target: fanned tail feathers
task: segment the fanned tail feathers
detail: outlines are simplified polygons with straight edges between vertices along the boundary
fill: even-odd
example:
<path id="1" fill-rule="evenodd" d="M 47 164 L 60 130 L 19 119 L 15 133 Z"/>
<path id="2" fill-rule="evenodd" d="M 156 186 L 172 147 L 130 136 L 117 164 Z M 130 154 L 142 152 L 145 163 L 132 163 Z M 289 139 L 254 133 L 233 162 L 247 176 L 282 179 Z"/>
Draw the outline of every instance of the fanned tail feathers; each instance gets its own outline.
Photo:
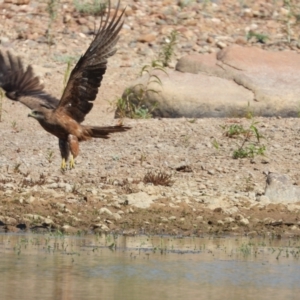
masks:
<path id="1" fill-rule="evenodd" d="M 109 135 L 110 133 L 123 132 L 128 130 L 132 128 L 131 127 L 123 126 L 117 125 L 119 126 L 108 126 L 104 127 L 92 126 L 85 126 L 86 129 L 88 129 L 90 136 L 94 138 L 109 138 Z"/>

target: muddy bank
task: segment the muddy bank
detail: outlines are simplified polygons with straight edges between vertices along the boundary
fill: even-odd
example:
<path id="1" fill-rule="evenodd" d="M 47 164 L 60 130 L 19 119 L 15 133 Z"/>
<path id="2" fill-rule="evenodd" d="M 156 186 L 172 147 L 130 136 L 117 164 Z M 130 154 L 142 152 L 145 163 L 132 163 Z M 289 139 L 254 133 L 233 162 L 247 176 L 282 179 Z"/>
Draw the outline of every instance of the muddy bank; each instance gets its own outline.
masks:
<path id="1" fill-rule="evenodd" d="M 300 231 L 299 215 L 300 207 L 298 203 L 285 203 L 275 204 L 264 195 L 267 172 L 276 172 L 289 175 L 294 185 L 299 185 L 299 175 L 296 162 L 299 158 L 298 139 L 299 119 L 255 118 L 257 128 L 263 137 L 262 142 L 265 146 L 264 155 L 234 159 L 233 152 L 241 142 L 238 138 L 230 138 L 224 129 L 228 124 L 238 124 L 246 128 L 252 124 L 253 120 L 243 119 L 213 119 L 191 120 L 186 119 L 168 120 L 124 120 L 133 129 L 123 134 L 118 134 L 106 141 L 93 141 L 81 144 L 81 152 L 75 169 L 62 173 L 59 168 L 60 160 L 56 139 L 47 134 L 41 129 L 30 125 L 30 120 L 25 119 L 23 126 L 27 139 L 23 138 L 23 129 L 13 133 L 9 122 L 0 123 L 2 133 L 0 191 L 0 212 L 1 230 L 36 230 L 40 231 L 57 230 L 72 233 L 79 231 L 114 232 L 129 234 L 149 233 L 154 234 L 199 235 L 206 233 L 218 233 L 262 235 L 297 236 Z M 163 181 L 151 182 L 151 177 L 159 174 L 165 177 Z M 49 158 L 49 151 L 54 154 Z"/>

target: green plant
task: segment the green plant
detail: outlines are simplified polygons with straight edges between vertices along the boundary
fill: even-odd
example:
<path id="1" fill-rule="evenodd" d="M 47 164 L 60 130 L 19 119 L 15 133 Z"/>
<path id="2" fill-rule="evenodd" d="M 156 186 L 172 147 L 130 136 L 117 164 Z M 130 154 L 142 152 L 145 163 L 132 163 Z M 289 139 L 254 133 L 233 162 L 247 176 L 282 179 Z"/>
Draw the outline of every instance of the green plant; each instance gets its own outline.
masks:
<path id="1" fill-rule="evenodd" d="M 242 253 L 244 257 L 249 256 L 251 253 L 251 247 L 248 245 L 244 243 L 243 243 L 240 248 L 241 249 L 239 249 L 241 253 Z"/>
<path id="2" fill-rule="evenodd" d="M 117 110 L 116 111 L 116 116 L 120 118 L 128 117 L 137 119 L 140 118 L 146 119 L 152 117 L 152 113 L 157 107 L 157 103 L 155 103 L 149 107 L 150 105 L 146 106 L 146 97 L 148 92 L 157 93 L 159 91 L 149 88 L 150 84 L 154 83 L 162 85 L 162 83 L 158 75 L 154 74 L 154 71 L 161 71 L 167 74 L 163 66 L 157 61 L 153 61 L 151 65 L 146 65 L 142 68 L 140 72 L 141 77 L 145 72 L 148 76 L 145 84 L 138 84 L 131 88 L 127 88 L 122 98 L 119 98 L 116 103 Z"/>
<path id="3" fill-rule="evenodd" d="M 177 5 L 181 8 L 183 8 L 189 5 L 193 2 L 195 2 L 195 0 L 178 0 Z"/>
<path id="4" fill-rule="evenodd" d="M 250 30 L 247 35 L 247 40 L 249 40 L 254 37 L 255 38 L 257 42 L 265 44 L 268 38 L 269 40 L 269 37 L 267 35 L 254 32 L 255 31 Z"/>
<path id="5" fill-rule="evenodd" d="M 102 0 L 93 0 L 89 1 L 83 0 L 73 0 L 76 11 L 80 13 L 82 15 L 89 15 L 100 16 L 104 14 L 107 6 L 107 3 Z"/>
<path id="6" fill-rule="evenodd" d="M 227 125 L 223 126 L 220 127 L 224 130 L 225 130 L 224 134 L 226 137 L 233 138 L 242 134 L 245 134 L 246 132 L 246 131 L 243 126 L 244 125 L 237 124 L 233 124 L 228 127 Z"/>
<path id="7" fill-rule="evenodd" d="M 191 144 L 191 140 L 190 142 L 191 136 L 187 135 L 183 135 L 180 139 L 180 144 L 186 148 L 188 148 Z"/>
<path id="8" fill-rule="evenodd" d="M 259 155 L 264 155 L 266 148 L 264 144 L 263 146 L 260 142 L 263 137 L 259 132 L 257 125 L 258 123 L 253 120 L 248 128 L 244 128 L 244 126 L 239 124 L 233 124 L 229 126 L 220 126 L 223 128 L 225 136 L 231 138 L 237 139 L 241 142 L 238 143 L 238 148 L 233 151 L 233 157 L 234 159 L 251 157 L 250 158 L 256 157 L 254 156 Z"/>
<path id="9" fill-rule="evenodd" d="M 51 150 L 50 149 L 47 153 L 46 158 L 49 163 L 53 163 L 52 162 L 55 156 L 54 152 Z"/>
<path id="10" fill-rule="evenodd" d="M 220 147 L 220 146 L 217 140 L 215 138 L 212 143 L 212 144 L 214 147 L 214 148 L 218 150 Z"/>
<path id="11" fill-rule="evenodd" d="M 52 25 L 55 20 L 57 15 L 58 5 L 59 0 L 48 0 L 47 7 L 47 9 L 46 9 L 49 15 L 49 19 L 47 33 L 46 35 L 48 44 L 51 45 L 53 44 L 53 38 L 52 29 Z"/>
<path id="12" fill-rule="evenodd" d="M 67 62 L 67 67 L 64 74 L 63 85 L 63 93 L 64 91 L 66 86 L 69 79 L 70 73 L 71 73 L 71 69 L 72 59 L 69 59 Z"/>
<path id="13" fill-rule="evenodd" d="M 16 121 L 12 121 L 11 125 L 14 132 L 19 132 L 17 125 L 17 122 Z"/>
<path id="14" fill-rule="evenodd" d="M 175 46 L 177 43 L 178 36 L 178 32 L 175 30 L 173 30 L 170 34 L 164 41 L 162 48 L 159 54 L 158 59 L 162 64 L 163 67 L 168 67 L 171 61 L 174 51 Z"/>
<path id="15" fill-rule="evenodd" d="M 245 115 L 245 118 L 249 119 L 253 119 L 254 115 L 254 113 L 253 108 L 252 110 L 249 100 L 247 106 L 247 107 Z"/>

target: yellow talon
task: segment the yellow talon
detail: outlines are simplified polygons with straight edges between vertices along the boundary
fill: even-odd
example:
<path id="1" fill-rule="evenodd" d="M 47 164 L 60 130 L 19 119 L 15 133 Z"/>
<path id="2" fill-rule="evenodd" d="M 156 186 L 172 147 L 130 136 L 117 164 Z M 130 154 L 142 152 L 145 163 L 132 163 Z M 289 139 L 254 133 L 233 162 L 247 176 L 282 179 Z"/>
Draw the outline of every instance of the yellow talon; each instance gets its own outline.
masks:
<path id="1" fill-rule="evenodd" d="M 61 164 L 61 168 L 62 170 L 66 170 L 66 161 L 63 157 Z"/>
<path id="2" fill-rule="evenodd" d="M 75 168 L 75 161 L 73 156 L 72 154 L 70 158 L 69 165 L 70 169 Z"/>

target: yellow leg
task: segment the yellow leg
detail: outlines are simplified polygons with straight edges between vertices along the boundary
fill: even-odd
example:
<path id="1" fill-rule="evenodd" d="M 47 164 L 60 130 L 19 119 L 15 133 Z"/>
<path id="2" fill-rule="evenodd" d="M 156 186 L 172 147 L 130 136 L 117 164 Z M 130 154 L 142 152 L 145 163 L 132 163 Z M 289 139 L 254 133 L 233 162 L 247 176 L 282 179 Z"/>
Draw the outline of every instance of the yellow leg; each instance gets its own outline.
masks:
<path id="1" fill-rule="evenodd" d="M 66 170 L 66 161 L 63 157 L 61 164 L 61 168 L 62 170 Z"/>
<path id="2" fill-rule="evenodd" d="M 75 168 L 75 161 L 73 155 L 70 156 L 69 167 L 70 169 Z"/>

